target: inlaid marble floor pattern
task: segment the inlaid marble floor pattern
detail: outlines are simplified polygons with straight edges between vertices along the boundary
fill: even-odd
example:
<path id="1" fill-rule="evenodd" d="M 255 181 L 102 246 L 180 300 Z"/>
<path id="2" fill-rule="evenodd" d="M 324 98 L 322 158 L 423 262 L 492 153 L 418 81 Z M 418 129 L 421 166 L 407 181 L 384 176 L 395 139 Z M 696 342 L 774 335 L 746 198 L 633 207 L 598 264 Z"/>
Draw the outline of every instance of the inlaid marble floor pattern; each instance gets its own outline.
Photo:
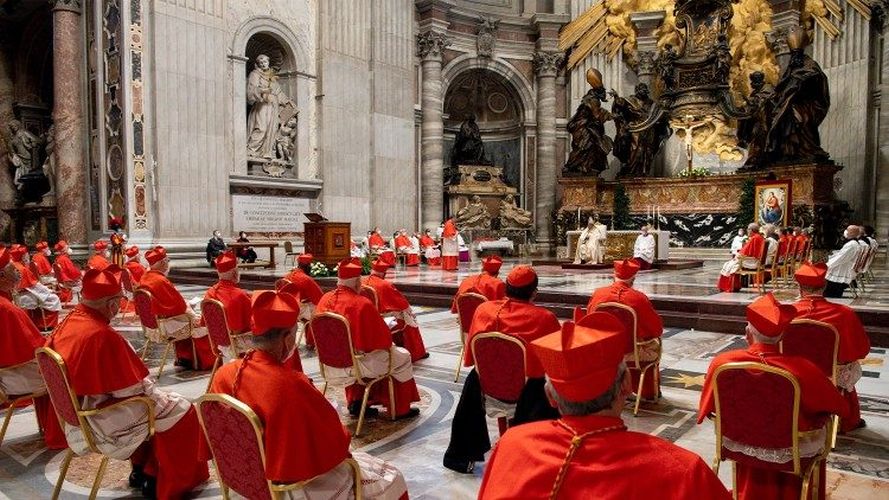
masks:
<path id="1" fill-rule="evenodd" d="M 412 420 L 392 423 L 383 418 L 366 422 L 366 434 L 353 441 L 353 447 L 381 457 L 394 463 L 405 474 L 412 499 L 475 499 L 485 465 L 480 463 L 472 475 L 462 475 L 443 468 L 440 460 L 449 440 L 450 424 L 466 372 L 458 383 L 453 383 L 454 372 L 460 347 L 455 320 L 447 310 L 420 307 L 416 310 L 424 340 L 432 356 L 415 364 L 415 376 L 422 395 L 420 416 Z M 700 454 L 707 463 L 711 463 L 715 446 L 712 424 L 695 425 L 696 410 L 704 374 L 710 361 L 717 353 L 744 345 L 740 337 L 703 331 L 668 329 L 665 334 L 662 370 L 663 398 L 656 404 L 643 404 L 639 416 L 634 418 L 630 410 L 624 412 L 625 423 L 633 430 L 654 434 Z M 889 370 L 886 350 L 874 348 L 864 363 L 864 376 L 858 385 L 866 428 L 839 438 L 838 446 L 830 457 L 827 487 L 830 498 L 856 500 L 889 497 Z M 26 409 L 15 414 L 5 441 L 0 448 L 0 499 L 49 498 L 57 476 L 62 453 L 45 450 L 37 432 L 33 411 Z M 199 397 L 206 388 L 208 372 L 177 371 L 168 365 L 159 384 L 192 399 Z M 94 456 L 75 459 L 61 498 L 86 498 L 98 460 Z M 129 467 L 127 462 L 111 461 L 100 495 L 104 498 L 134 498 L 136 493 L 125 486 Z M 142 346 L 140 326 L 130 318 L 114 323 L 117 329 L 138 348 Z M 315 354 L 301 349 L 304 369 L 317 383 L 321 379 Z M 195 496 L 203 498 L 221 498 L 221 491 L 212 477 Z M 329 391 L 328 396 L 339 409 L 344 423 L 354 430 L 354 421 L 344 414 L 341 391 Z M 202 295 L 203 287 L 183 286 L 181 290 L 187 298 Z M 731 466 L 722 466 L 720 478 L 729 486 Z M 148 362 L 156 369 L 160 352 L 153 352 Z M 497 436 L 496 423 L 489 421 L 492 440 Z"/>

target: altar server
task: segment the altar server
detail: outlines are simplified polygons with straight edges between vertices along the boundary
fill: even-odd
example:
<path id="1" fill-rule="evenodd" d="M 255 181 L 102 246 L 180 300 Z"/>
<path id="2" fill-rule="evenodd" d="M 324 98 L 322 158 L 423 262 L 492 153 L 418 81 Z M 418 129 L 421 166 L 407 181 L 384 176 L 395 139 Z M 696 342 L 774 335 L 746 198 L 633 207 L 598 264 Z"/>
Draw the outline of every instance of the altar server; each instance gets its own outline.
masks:
<path id="1" fill-rule="evenodd" d="M 735 257 L 724 264 L 720 273 L 717 285 L 718 289 L 723 292 L 736 292 L 740 290 L 742 285 L 740 276 L 736 274 L 741 268 L 739 256 L 754 257 L 762 261 L 766 250 L 766 242 L 764 238 L 760 233 L 760 229 L 759 225 L 755 223 L 750 223 L 747 228 L 748 237 L 747 241 Z M 745 269 L 755 269 L 758 265 L 756 261 L 744 261 Z"/>
<path id="2" fill-rule="evenodd" d="M 100 408 L 118 400 L 140 396 L 147 397 L 154 403 L 156 434 L 149 440 L 147 413 L 143 405 L 125 405 L 96 417 L 87 417 L 96 435 L 96 444 L 103 453 L 118 460 L 130 459 L 134 468 L 130 478 L 130 487 L 142 488 L 142 494 L 150 498 L 171 499 L 185 498 L 189 492 L 208 479 L 207 457 L 200 456 L 199 447 L 201 432 L 196 412 L 187 399 L 175 393 L 159 390 L 150 375 L 148 369 L 124 337 L 108 324 L 117 315 L 121 297 L 120 268 L 113 265 L 102 269 L 91 269 L 85 274 L 82 301 L 63 321 L 48 340 L 47 346 L 59 354 L 65 362 L 72 390 L 79 398 L 83 409 Z M 88 452 L 81 429 L 66 424 L 65 428 L 68 444 L 79 456 Z"/>
<path id="3" fill-rule="evenodd" d="M 859 233 L 859 226 L 849 225 L 843 234 L 844 242 L 842 248 L 829 256 L 827 263 L 826 285 L 824 296 L 830 298 L 841 298 L 845 290 L 855 278 L 855 267 L 862 248 L 858 241 Z"/>
<path id="4" fill-rule="evenodd" d="M 525 369 L 526 383 L 519 400 L 515 406 L 511 426 L 533 421 L 557 418 L 559 414 L 547 403 L 543 388 L 543 369 L 535 354 L 527 346 L 535 340 L 560 329 L 559 321 L 551 311 L 532 303 L 538 288 L 538 276 L 531 266 L 524 265 L 514 267 L 506 279 L 506 298 L 483 303 L 476 310 L 466 342 L 464 365 L 471 368 L 474 364 L 471 343 L 473 337 L 481 333 L 498 332 L 518 338 L 526 347 Z M 494 414 L 502 404 L 493 399 L 487 400 L 483 397 L 477 372 L 474 368 L 466 378 L 452 422 L 450 443 L 444 455 L 443 466 L 462 473 L 471 473 L 476 462 L 483 461 L 491 446 L 485 419 L 486 411 L 491 410 Z"/>
<path id="5" fill-rule="evenodd" d="M 649 270 L 654 262 L 656 251 L 656 241 L 654 235 L 650 234 L 650 226 L 646 224 L 641 227 L 641 234 L 637 236 L 634 245 L 634 255 L 633 259 L 641 270 Z"/>
<path id="6" fill-rule="evenodd" d="M 510 429 L 495 446 L 477 498 L 485 500 L 525 498 L 651 498 L 683 500 L 693 498 L 727 500 L 731 498 L 719 479 L 698 455 L 659 438 L 640 432 L 628 431 L 620 416 L 625 402 L 632 389 L 623 360 L 625 346 L 623 329 L 616 319 L 608 315 L 588 328 L 566 323 L 561 330 L 532 342 L 530 347 L 542 364 L 547 376 L 546 391 L 551 404 L 557 407 L 562 416 L 557 420 L 530 423 Z"/>
<path id="7" fill-rule="evenodd" d="M 0 251 L 0 329 L 3 333 L 0 337 L 0 373 L 0 392 L 10 397 L 43 391 L 44 382 L 34 358 L 34 350 L 44 344 L 44 339 L 26 313 L 12 302 L 12 296 L 21 278 L 19 270 L 12 262 L 9 249 L 3 247 Z M 47 395 L 34 399 L 36 415 L 40 429 L 47 429 L 44 436 L 47 446 L 53 449 L 60 449 L 67 446 L 56 422 L 57 418 Z M 5 413 L 6 406 L 0 401 L 0 406 Z M 57 432 L 49 432 L 52 427 Z"/>
<path id="8" fill-rule="evenodd" d="M 256 294 L 252 306 L 252 342 L 254 349 L 239 359 L 220 368 L 213 379 L 209 392 L 228 394 L 249 406 L 262 422 L 265 453 L 265 477 L 275 483 L 291 483 L 312 480 L 304 489 L 285 493 L 283 498 L 325 498 L 346 499 L 351 491 L 353 478 L 351 468 L 342 461 L 352 456 L 361 466 L 363 495 L 368 498 L 392 499 L 407 498 L 407 488 L 403 475 L 391 464 L 362 452 L 349 452 L 350 436 L 341 423 L 336 410 L 303 374 L 287 367 L 283 361 L 295 350 L 295 328 L 300 312 L 299 302 L 292 295 L 271 291 L 263 291 Z"/>
<path id="9" fill-rule="evenodd" d="M 107 249 L 108 243 L 103 240 L 98 240 L 92 244 L 94 252 L 89 258 L 86 265 L 86 269 L 103 269 L 109 265 Z"/>
<path id="10" fill-rule="evenodd" d="M 139 285 L 152 294 L 152 310 L 157 316 L 166 320 L 165 334 L 175 339 L 176 365 L 191 369 L 209 369 L 216 358 L 211 349 L 206 329 L 200 326 L 200 318 L 186 303 L 181 294 L 167 277 L 170 267 L 169 259 L 165 247 L 157 246 L 144 254 L 151 268 L 144 274 Z M 190 335 L 188 326 L 189 322 L 192 326 Z"/>
<path id="11" fill-rule="evenodd" d="M 446 271 L 456 271 L 458 267 L 459 250 L 458 233 L 456 226 L 453 219 L 448 219 L 444 224 L 442 232 L 441 243 L 441 247 L 442 269 Z"/>
<path id="12" fill-rule="evenodd" d="M 402 293 L 390 282 L 385 279 L 389 265 L 379 259 L 373 262 L 371 275 L 365 278 L 362 284 L 375 290 L 378 302 L 378 311 L 385 318 L 392 318 L 395 322 L 395 330 L 401 332 L 401 342 L 395 341 L 397 345 L 406 349 L 411 355 L 412 362 L 429 357 L 424 344 L 415 316 L 409 303 Z"/>
<path id="13" fill-rule="evenodd" d="M 848 408 L 845 401 L 831 381 L 811 361 L 798 357 L 780 353 L 779 343 L 787 327 L 796 314 L 793 306 L 780 304 L 770 292 L 747 306 L 746 316 L 748 323 L 746 330 L 749 347 L 745 350 L 730 351 L 718 355 L 710 364 L 701 396 L 698 423 L 702 422 L 715 411 L 715 396 L 713 390 L 713 375 L 719 366 L 736 362 L 751 362 L 762 363 L 786 370 L 796 378 L 800 387 L 799 431 L 806 433 L 799 444 L 802 458 L 811 457 L 821 453 L 826 442 L 824 425 L 831 414 L 837 414 L 844 418 L 848 418 Z M 802 483 L 801 477 L 767 468 L 752 467 L 741 462 L 736 462 L 737 499 L 746 500 L 758 500 L 800 498 Z M 734 444 L 724 441 L 725 446 L 747 455 L 772 462 L 776 454 L 787 453 L 785 449 L 752 447 L 747 444 Z M 825 494 L 825 465 L 822 461 L 819 469 L 820 499 Z M 749 401 L 749 412 L 768 411 L 755 401 Z"/>
<path id="14" fill-rule="evenodd" d="M 862 376 L 860 361 L 867 357 L 870 351 L 870 342 L 861 322 L 854 310 L 847 306 L 829 301 L 824 298 L 823 293 L 827 284 L 826 279 L 827 267 L 823 264 L 815 264 L 805 263 L 796 271 L 795 278 L 799 285 L 801 298 L 794 305 L 797 312 L 797 317 L 825 322 L 835 327 L 839 334 L 838 365 L 837 385 L 845 398 L 849 407 L 850 414 L 848 418 L 841 421 L 841 431 L 849 432 L 866 425 L 860 414 L 860 406 L 855 384 Z"/>
<path id="15" fill-rule="evenodd" d="M 451 308 L 451 312 L 457 314 L 457 305 L 456 301 L 457 297 L 465 293 L 475 293 L 483 295 L 489 300 L 494 300 L 503 299 L 505 295 L 506 286 L 504 282 L 497 277 L 503 261 L 500 257 L 495 255 L 486 257 L 482 260 L 482 270 L 479 274 L 466 277 L 460 284 L 452 302 Z"/>
<path id="16" fill-rule="evenodd" d="M 340 262 L 337 273 L 338 277 L 337 287 L 324 295 L 316 308 L 316 314 L 330 312 L 341 315 L 348 320 L 354 349 L 365 353 L 360 360 L 361 370 L 365 377 L 376 377 L 387 371 L 391 352 L 395 393 L 395 402 L 389 401 L 387 385 L 383 383 L 375 385 L 371 395 L 372 401 L 381 401 L 398 417 L 406 418 L 418 415 L 420 410 L 411 407 L 410 403 L 421 400 L 414 380 L 410 355 L 408 351 L 393 344 L 391 332 L 375 307 L 368 299 L 358 294 L 361 281 L 361 265 L 348 259 Z M 364 389 L 362 385 L 354 384 L 346 387 L 346 396 L 350 414 L 358 416 Z M 352 371 L 327 368 L 328 377 L 350 377 Z M 369 408 L 367 414 L 373 414 L 375 409 Z"/>
<path id="17" fill-rule="evenodd" d="M 639 342 L 661 337 L 663 330 L 663 324 L 662 320 L 645 294 L 633 288 L 634 280 L 639 268 L 633 260 L 618 260 L 613 262 L 614 270 L 614 280 L 612 285 L 600 288 L 594 291 L 588 303 L 587 308 L 588 313 L 595 311 L 596 306 L 605 302 L 617 302 L 631 307 L 636 314 L 637 322 L 637 328 L 636 337 Z M 653 399 L 659 396 L 660 390 L 660 377 L 656 370 L 646 379 L 640 396 L 645 399 Z M 642 361 L 652 361 L 658 358 L 659 353 L 654 346 L 648 346 L 639 350 L 639 355 Z M 629 370 L 631 375 L 634 388 L 638 387 L 641 371 L 631 366 Z M 628 352 L 628 360 L 632 358 L 633 352 Z"/>

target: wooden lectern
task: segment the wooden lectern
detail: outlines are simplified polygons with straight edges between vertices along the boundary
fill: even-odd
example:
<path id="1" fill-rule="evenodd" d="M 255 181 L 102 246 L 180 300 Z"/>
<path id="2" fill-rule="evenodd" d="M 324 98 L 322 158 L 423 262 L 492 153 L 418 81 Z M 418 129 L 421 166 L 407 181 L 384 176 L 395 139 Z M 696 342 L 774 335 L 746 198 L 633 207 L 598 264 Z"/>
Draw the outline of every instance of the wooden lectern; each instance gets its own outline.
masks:
<path id="1" fill-rule="evenodd" d="M 309 218 L 314 221 L 304 223 L 304 240 L 305 252 L 312 254 L 315 260 L 323 263 L 329 267 L 333 267 L 340 261 L 350 256 L 351 249 L 350 230 L 351 223 L 345 222 L 331 222 L 319 216 Z M 317 214 L 306 214 L 307 217 Z"/>

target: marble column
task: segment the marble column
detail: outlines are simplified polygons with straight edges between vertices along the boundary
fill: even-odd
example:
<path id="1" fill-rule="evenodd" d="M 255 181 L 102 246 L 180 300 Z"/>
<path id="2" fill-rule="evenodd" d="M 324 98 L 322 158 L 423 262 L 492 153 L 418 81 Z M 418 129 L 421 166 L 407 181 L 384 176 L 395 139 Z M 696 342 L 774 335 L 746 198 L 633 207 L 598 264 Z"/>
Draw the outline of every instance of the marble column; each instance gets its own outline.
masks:
<path id="1" fill-rule="evenodd" d="M 555 80 L 564 58 L 563 52 L 555 52 L 537 51 L 534 57 L 534 64 L 537 76 L 537 165 L 536 204 L 534 212 L 536 242 L 543 245 L 552 245 L 552 227 L 551 214 L 556 207 L 557 175 L 558 168 L 556 156 L 556 95 Z"/>
<path id="2" fill-rule="evenodd" d="M 82 9 L 81 0 L 53 0 L 52 4 L 53 20 L 53 63 L 54 97 L 53 120 L 55 127 L 55 145 L 57 188 L 57 203 L 60 236 L 73 243 L 87 243 L 87 216 L 88 212 L 86 178 L 87 169 L 84 152 L 84 138 L 83 129 L 84 111 L 82 106 L 83 94 L 82 66 L 84 53 L 81 14 Z"/>
<path id="3" fill-rule="evenodd" d="M 444 213 L 443 158 L 443 126 L 442 49 L 451 43 L 450 39 L 439 31 L 427 31 L 417 35 L 418 54 L 421 59 L 422 77 L 421 104 L 422 117 L 421 130 L 421 198 L 420 202 L 422 219 L 421 226 L 425 229 L 435 229 L 441 221 Z"/>
<path id="4" fill-rule="evenodd" d="M 878 241 L 884 246 L 889 244 L 889 205 L 889 153 L 889 112 L 889 43 L 883 43 L 882 48 L 882 53 L 873 55 L 882 59 L 880 68 L 882 73 L 879 87 L 879 126 L 877 138 L 878 143 L 876 169 L 874 182 L 875 198 L 873 225 L 876 229 Z M 882 3 L 878 3 L 877 19 L 881 24 L 882 31 L 881 36 L 885 39 L 889 34 L 889 23 L 886 19 L 889 8 L 882 7 Z"/>
<path id="5" fill-rule="evenodd" d="M 6 49 L 6 34 L 0 34 L 0 129 L 0 137 L 4 137 L 9 132 L 6 126 L 14 117 L 13 107 L 14 93 L 14 87 L 11 75 L 12 64 L 10 54 Z M 13 206 L 15 198 L 15 191 L 11 166 L 5 141 L 0 140 L 0 207 Z M 0 238 L 5 233 L 10 220 L 4 212 L 0 211 Z"/>
<path id="6" fill-rule="evenodd" d="M 796 0 L 770 0 L 771 7 L 773 11 L 771 22 L 772 30 L 766 34 L 768 40 L 771 45 L 777 61 L 782 71 L 785 69 L 789 61 L 790 50 L 787 41 L 787 35 L 792 31 L 799 28 L 800 24 L 802 6 L 800 1 Z"/>

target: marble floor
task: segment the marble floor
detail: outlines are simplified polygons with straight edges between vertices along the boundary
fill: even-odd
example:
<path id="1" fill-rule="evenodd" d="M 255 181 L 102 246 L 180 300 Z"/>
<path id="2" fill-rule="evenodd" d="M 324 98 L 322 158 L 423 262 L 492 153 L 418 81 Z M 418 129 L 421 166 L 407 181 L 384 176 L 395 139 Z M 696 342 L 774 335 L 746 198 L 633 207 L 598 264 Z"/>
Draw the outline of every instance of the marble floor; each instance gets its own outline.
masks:
<path id="1" fill-rule="evenodd" d="M 353 441 L 353 447 L 393 462 L 405 474 L 412 499 L 466 499 L 475 497 L 485 468 L 483 463 L 470 475 L 462 475 L 442 468 L 441 459 L 449 439 L 450 423 L 462 385 L 453 381 L 460 345 L 456 336 L 457 326 L 452 314 L 440 308 L 416 308 L 422 333 L 431 356 L 415 364 L 414 371 L 422 396 L 420 417 L 407 421 L 391 422 L 384 419 L 367 421 L 365 434 Z M 637 418 L 628 410 L 623 414 L 630 429 L 657 435 L 700 454 L 708 464 L 714 456 L 713 428 L 710 423 L 695 425 L 695 415 L 704 374 L 711 358 L 719 352 L 740 347 L 744 343 L 740 337 L 703 331 L 668 329 L 665 333 L 662 371 L 663 397 L 658 404 L 643 405 Z M 864 363 L 864 375 L 858 386 L 867 427 L 839 438 L 837 447 L 830 457 L 828 480 L 829 498 L 863 500 L 889 497 L 889 357 L 885 349 L 874 348 Z M 37 432 L 33 411 L 26 409 L 15 414 L 5 441 L 0 448 L 0 499 L 49 498 L 63 453 L 46 451 Z M 167 390 L 174 391 L 193 399 L 199 397 L 206 388 L 208 372 L 177 371 L 168 365 L 159 383 Z M 75 459 L 61 498 L 86 498 L 98 459 L 88 456 Z M 125 486 L 130 466 L 125 462 L 111 461 L 100 495 L 104 498 L 134 498 L 134 492 Z M 133 318 L 115 321 L 115 327 L 138 348 L 142 345 L 140 326 Z M 312 352 L 301 350 L 305 370 L 315 381 L 320 380 L 317 361 Z M 195 495 L 202 498 L 218 498 L 222 495 L 217 483 L 210 481 Z M 354 420 L 344 414 L 342 395 L 329 393 L 332 403 L 339 408 L 344 423 L 354 430 Z M 580 278 L 565 276 L 547 276 L 547 280 L 568 282 L 562 285 L 581 287 Z M 204 288 L 195 286 L 181 286 L 181 290 L 187 298 L 203 295 Z M 729 486 L 731 467 L 721 467 L 720 477 Z M 153 352 L 148 363 L 156 368 L 160 352 Z M 495 421 L 489 421 L 492 440 L 497 436 Z M 398 277 L 419 280 L 423 275 Z"/>

